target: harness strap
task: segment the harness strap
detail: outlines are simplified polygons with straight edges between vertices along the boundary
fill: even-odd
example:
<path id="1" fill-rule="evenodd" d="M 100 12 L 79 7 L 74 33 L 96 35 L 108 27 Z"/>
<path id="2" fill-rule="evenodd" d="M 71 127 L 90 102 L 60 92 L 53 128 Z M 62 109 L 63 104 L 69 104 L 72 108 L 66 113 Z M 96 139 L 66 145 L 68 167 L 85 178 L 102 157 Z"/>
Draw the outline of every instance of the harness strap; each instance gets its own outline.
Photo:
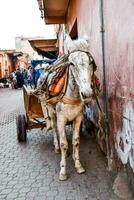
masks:
<path id="1" fill-rule="evenodd" d="M 96 92 L 96 88 L 95 77 L 95 73 L 94 72 L 96 71 L 93 70 L 92 80 L 93 84 L 93 89 L 92 87 L 93 91 L 94 97 L 96 101 L 98 107 L 101 113 L 103 114 L 103 112 L 101 106 L 100 106 L 98 98 Z"/>
<path id="2" fill-rule="evenodd" d="M 64 96 L 62 99 L 62 102 L 68 104 L 75 105 L 76 104 L 80 104 L 81 102 L 81 100 L 79 99 L 72 99 Z"/>
<path id="3" fill-rule="evenodd" d="M 68 81 L 68 76 L 69 66 L 68 66 L 66 71 L 65 82 L 64 86 L 61 92 L 58 96 L 53 97 L 47 100 L 47 103 L 53 105 L 54 105 L 58 102 L 62 102 L 68 104 L 73 105 L 81 103 L 81 100 L 79 99 L 72 99 L 65 96 L 63 95 L 65 95 Z"/>
<path id="4" fill-rule="evenodd" d="M 61 101 L 61 100 L 65 94 L 67 86 L 68 80 L 68 76 L 69 66 L 67 66 L 65 79 L 65 83 L 63 88 L 59 95 L 58 95 L 47 100 L 47 103 L 50 104 L 54 105 L 55 104 L 59 101 Z"/>
<path id="5" fill-rule="evenodd" d="M 54 97 L 50 99 L 47 100 L 47 104 L 55 105 L 57 102 L 61 102 L 72 105 L 80 104 L 81 102 L 81 100 L 79 99 L 73 100 L 75 99 L 68 98 L 64 96 L 63 95 L 62 99 L 59 99 L 57 95 L 56 97 Z"/>

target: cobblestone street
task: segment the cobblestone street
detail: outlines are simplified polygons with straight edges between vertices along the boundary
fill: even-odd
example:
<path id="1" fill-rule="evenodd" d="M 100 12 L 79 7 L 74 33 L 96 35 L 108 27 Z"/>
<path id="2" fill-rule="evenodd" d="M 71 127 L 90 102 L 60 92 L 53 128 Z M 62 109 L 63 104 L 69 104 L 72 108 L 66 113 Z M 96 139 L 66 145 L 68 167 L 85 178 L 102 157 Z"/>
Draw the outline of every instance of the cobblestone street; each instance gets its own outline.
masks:
<path id="1" fill-rule="evenodd" d="M 51 134 L 44 131 L 46 130 L 35 129 L 28 132 L 27 137 L 27 143 L 18 143 L 16 135 L 16 116 L 20 113 L 24 112 L 23 103 L 22 90 L 14 90 L 10 89 L 0 89 L 0 199 L 35 200 L 120 200 L 114 193 L 112 188 L 113 182 L 112 175 L 106 171 L 106 159 L 95 143 L 85 136 L 82 136 L 81 141 L 80 154 L 82 163 L 86 170 L 86 174 L 78 175 L 75 170 L 71 154 L 72 151 L 71 146 L 71 136 L 68 137 L 70 145 L 69 151 L 69 155 L 67 159 L 67 164 L 68 180 L 63 182 L 58 179 L 59 172 L 60 154 L 55 154 L 53 150 L 53 143 Z"/>

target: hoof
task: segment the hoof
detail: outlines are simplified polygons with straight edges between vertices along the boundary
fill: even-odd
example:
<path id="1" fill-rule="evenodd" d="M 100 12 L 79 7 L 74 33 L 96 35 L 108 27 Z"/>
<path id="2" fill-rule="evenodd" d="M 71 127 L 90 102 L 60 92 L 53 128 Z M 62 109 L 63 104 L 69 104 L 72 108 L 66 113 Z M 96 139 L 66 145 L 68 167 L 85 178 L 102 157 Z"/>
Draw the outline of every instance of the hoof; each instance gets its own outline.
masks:
<path id="1" fill-rule="evenodd" d="M 52 127 L 46 127 L 47 131 L 49 131 L 53 129 Z"/>
<path id="2" fill-rule="evenodd" d="M 82 167 L 76 169 L 78 174 L 80 174 L 85 173 L 85 169 Z"/>
<path id="3" fill-rule="evenodd" d="M 62 181 L 67 180 L 67 175 L 65 174 L 60 174 L 59 176 L 59 180 Z"/>
<path id="4" fill-rule="evenodd" d="M 46 127 L 47 131 L 49 131 L 53 129 L 51 125 L 51 121 L 49 120 L 47 120 Z"/>
<path id="5" fill-rule="evenodd" d="M 55 148 L 54 150 L 56 154 L 59 154 L 60 153 L 60 149 L 58 147 L 57 149 Z"/>

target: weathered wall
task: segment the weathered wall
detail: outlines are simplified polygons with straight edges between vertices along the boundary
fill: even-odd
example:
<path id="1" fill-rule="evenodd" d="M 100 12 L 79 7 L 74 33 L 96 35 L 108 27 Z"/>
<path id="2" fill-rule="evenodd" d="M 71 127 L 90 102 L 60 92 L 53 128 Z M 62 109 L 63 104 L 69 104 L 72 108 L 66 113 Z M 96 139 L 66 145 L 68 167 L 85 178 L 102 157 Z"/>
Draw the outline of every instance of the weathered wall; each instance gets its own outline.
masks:
<path id="1" fill-rule="evenodd" d="M 0 64 L 1 62 L 0 66 L 1 70 L 0 74 L 0 78 L 6 77 L 7 76 L 14 70 L 14 66 L 12 56 L 9 55 L 3 51 L 1 51 L 0 54 Z"/>
<path id="2" fill-rule="evenodd" d="M 115 145 L 116 150 L 123 164 L 130 162 L 131 167 L 132 167 L 134 171 L 134 112 L 134 58 L 133 54 L 134 50 L 134 14 L 133 16 L 134 10 L 134 4 L 133 0 L 128 1 L 126 0 L 117 0 L 119 1 L 113 0 L 107 1 L 105 0 L 104 9 L 105 22 L 105 26 L 106 62 L 108 77 L 107 85 L 109 94 L 109 110 L 111 118 L 110 119 L 111 140 L 114 148 Z"/>
<path id="3" fill-rule="evenodd" d="M 99 4 L 99 0 L 83 0 L 85 1 L 77 0 L 78 1 L 74 0 L 74 1 L 71 0 L 70 3 L 68 11 L 67 20 L 67 26 L 69 31 L 69 33 L 77 17 L 78 35 L 79 37 L 83 37 L 88 38 L 89 42 L 89 46 L 90 52 L 93 56 L 95 60 L 97 65 L 101 66 L 102 65 L 101 50 L 101 32 L 100 34 L 101 28 L 100 21 Z M 102 75 L 102 67 L 99 67 L 98 69 L 100 74 Z"/>
<path id="4" fill-rule="evenodd" d="M 40 56 L 36 53 L 38 52 L 34 51 L 30 44 L 28 40 L 30 39 L 34 39 L 32 38 L 26 38 L 22 36 L 18 37 L 16 37 L 15 40 L 15 45 L 16 51 L 21 52 L 24 54 L 28 54 L 29 55 L 29 59 L 33 59 L 40 58 Z"/>
<path id="5" fill-rule="evenodd" d="M 108 108 L 110 120 L 110 139 L 111 147 L 114 153 L 117 154 L 122 163 L 125 164 L 129 162 L 134 171 L 134 103 L 134 58 L 133 54 L 134 50 L 134 38 L 133 40 L 134 32 L 134 5 L 133 0 L 127 1 L 129 0 L 104 0 L 104 20 L 105 28 L 104 26 L 105 48 L 106 76 L 106 84 L 108 91 Z M 101 27 L 100 0 L 78 0 L 76 1 L 71 1 L 69 8 L 67 20 L 67 24 L 69 32 L 77 16 L 78 29 L 78 33 L 79 37 L 87 36 L 89 40 L 89 46 L 90 52 L 93 56 L 95 60 L 98 67 L 98 73 L 102 82 L 103 78 L 102 53 L 101 36 Z"/>
<path id="6" fill-rule="evenodd" d="M 13 55 L 12 54 L 8 54 L 8 68 L 9 74 L 15 70 L 15 67 L 13 61 Z"/>
<path id="7" fill-rule="evenodd" d="M 3 65 L 4 67 L 3 60 L 3 53 L 0 53 L 0 78 L 3 78 L 4 76 L 4 68 Z"/>
<path id="8" fill-rule="evenodd" d="M 70 32 L 75 21 L 77 16 L 77 7 L 78 5 L 77 0 L 70 0 L 70 4 L 69 5 L 66 19 L 68 31 Z"/>

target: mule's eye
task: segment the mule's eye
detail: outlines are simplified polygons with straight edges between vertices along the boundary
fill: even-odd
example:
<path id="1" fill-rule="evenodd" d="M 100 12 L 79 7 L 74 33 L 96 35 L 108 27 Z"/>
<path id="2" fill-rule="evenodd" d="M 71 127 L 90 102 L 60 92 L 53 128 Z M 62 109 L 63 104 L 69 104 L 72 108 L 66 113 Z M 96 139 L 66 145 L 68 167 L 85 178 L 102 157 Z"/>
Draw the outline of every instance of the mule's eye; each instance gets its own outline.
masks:
<path id="1" fill-rule="evenodd" d="M 75 65 L 71 62 L 70 61 L 70 65 L 74 65 L 73 66 Z"/>

